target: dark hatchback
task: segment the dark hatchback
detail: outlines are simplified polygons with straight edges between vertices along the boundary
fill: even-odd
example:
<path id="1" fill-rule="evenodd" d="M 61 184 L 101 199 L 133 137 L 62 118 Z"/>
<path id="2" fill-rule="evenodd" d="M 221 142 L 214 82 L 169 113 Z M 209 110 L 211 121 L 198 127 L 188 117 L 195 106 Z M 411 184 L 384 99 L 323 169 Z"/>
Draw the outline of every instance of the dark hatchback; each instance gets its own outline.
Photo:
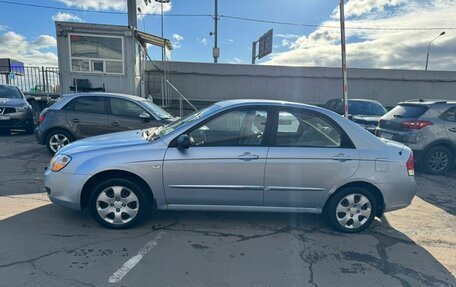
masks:
<path id="1" fill-rule="evenodd" d="M 32 108 L 23 93 L 15 86 L 2 84 L 0 87 L 0 129 L 5 131 L 9 131 L 11 129 L 25 129 L 28 133 L 32 133 L 34 129 L 34 124 Z"/>
<path id="2" fill-rule="evenodd" d="M 379 120 L 387 111 L 383 105 L 377 101 L 364 99 L 349 99 L 348 102 L 349 117 L 352 121 L 357 123 L 372 133 L 375 133 Z M 328 100 L 324 107 L 342 115 L 344 114 L 343 103 L 341 99 Z"/>
<path id="3" fill-rule="evenodd" d="M 35 133 L 38 143 L 46 145 L 50 153 L 54 154 L 57 150 L 73 141 L 83 138 L 103 134 L 129 130 L 149 128 L 166 124 L 176 120 L 176 118 L 149 100 L 140 97 L 129 95 L 109 93 L 78 93 L 74 94 L 64 95 L 60 100 L 42 112 L 40 116 L 40 123 L 36 129 Z"/>

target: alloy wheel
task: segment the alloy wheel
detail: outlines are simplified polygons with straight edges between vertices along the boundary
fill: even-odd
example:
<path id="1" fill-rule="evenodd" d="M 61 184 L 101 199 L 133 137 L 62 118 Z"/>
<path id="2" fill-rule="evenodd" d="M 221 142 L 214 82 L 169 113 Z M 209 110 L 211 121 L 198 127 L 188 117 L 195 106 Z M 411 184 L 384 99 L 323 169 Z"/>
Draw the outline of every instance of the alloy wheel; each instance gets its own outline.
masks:
<path id="1" fill-rule="evenodd" d="M 445 170 L 449 162 L 449 159 L 448 154 L 442 151 L 437 151 L 430 155 L 428 162 L 429 167 L 430 167 L 433 171 L 438 172 Z"/>
<path id="2" fill-rule="evenodd" d="M 49 146 L 51 150 L 55 153 L 56 152 L 61 148 L 66 145 L 70 143 L 70 141 L 65 135 L 61 134 L 54 134 L 49 140 Z"/>

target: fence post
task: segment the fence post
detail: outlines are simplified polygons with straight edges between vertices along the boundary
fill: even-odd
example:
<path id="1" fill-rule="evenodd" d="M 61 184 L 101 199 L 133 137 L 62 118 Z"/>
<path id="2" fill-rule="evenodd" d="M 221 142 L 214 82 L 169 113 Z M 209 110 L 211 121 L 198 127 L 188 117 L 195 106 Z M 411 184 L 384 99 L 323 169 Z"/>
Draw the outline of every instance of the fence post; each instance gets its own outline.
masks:
<path id="1" fill-rule="evenodd" d="M 41 67 L 42 75 L 42 83 L 43 91 L 47 90 L 46 89 L 45 78 L 45 73 L 44 66 Z"/>

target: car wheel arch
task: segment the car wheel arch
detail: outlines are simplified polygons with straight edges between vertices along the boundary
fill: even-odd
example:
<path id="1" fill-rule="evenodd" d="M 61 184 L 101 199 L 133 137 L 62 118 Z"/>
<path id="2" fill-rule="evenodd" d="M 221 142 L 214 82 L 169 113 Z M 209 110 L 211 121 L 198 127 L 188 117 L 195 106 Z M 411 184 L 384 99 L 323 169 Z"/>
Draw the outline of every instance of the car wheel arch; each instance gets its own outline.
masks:
<path id="1" fill-rule="evenodd" d="M 322 214 L 326 214 L 329 203 L 336 194 L 346 188 L 351 187 L 359 187 L 364 188 L 372 192 L 375 198 L 377 206 L 376 216 L 380 218 L 383 214 L 385 209 L 385 204 L 383 195 L 379 188 L 377 187 L 373 184 L 368 182 L 362 181 L 353 181 L 355 182 L 350 182 L 343 185 L 337 188 L 335 191 L 330 194 L 326 200 L 322 210 Z"/>
<path id="2" fill-rule="evenodd" d="M 113 178 L 121 178 L 130 180 L 135 182 L 145 189 L 144 191 L 149 198 L 155 209 L 156 201 L 152 191 L 149 185 L 143 178 L 131 172 L 123 170 L 105 170 L 98 173 L 92 176 L 85 182 L 81 191 L 80 202 L 81 210 L 84 210 L 88 205 L 90 194 L 95 186 L 102 181 Z"/>
<path id="3" fill-rule="evenodd" d="M 46 138 L 53 132 L 60 130 L 64 131 L 70 134 L 73 138 L 73 139 L 77 139 L 76 138 L 72 132 L 67 129 L 68 128 L 57 126 L 59 127 L 54 127 L 50 129 L 47 131 L 46 132 L 43 137 L 44 139 L 48 139 Z"/>

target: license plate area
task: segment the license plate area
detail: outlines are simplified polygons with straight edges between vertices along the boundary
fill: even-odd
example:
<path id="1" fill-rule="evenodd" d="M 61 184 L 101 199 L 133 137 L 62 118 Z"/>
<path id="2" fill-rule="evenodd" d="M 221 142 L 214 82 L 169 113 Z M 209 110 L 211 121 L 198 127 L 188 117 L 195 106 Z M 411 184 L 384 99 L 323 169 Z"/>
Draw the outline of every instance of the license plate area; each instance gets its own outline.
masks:
<path id="1" fill-rule="evenodd" d="M 0 120 L 9 120 L 12 118 L 8 115 L 0 115 Z"/>

